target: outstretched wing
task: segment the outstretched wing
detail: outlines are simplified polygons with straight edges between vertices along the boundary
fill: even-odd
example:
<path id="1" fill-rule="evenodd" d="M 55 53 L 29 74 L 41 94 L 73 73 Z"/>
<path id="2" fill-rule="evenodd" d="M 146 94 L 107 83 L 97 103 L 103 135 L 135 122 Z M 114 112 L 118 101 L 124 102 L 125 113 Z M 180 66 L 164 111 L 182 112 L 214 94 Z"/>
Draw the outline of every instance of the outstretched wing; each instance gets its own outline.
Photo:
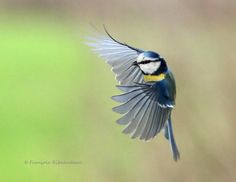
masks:
<path id="1" fill-rule="evenodd" d="M 131 86 L 116 86 L 121 90 L 126 93 L 117 96 L 113 96 L 112 99 L 123 104 L 112 109 L 117 113 L 124 114 L 121 118 L 117 120 L 117 123 L 123 125 L 128 125 L 123 131 L 123 133 L 128 134 L 132 134 L 132 138 L 138 137 L 142 140 L 148 140 L 155 137 L 164 127 L 170 115 L 171 111 L 174 106 L 174 99 L 173 95 L 169 95 L 168 88 L 166 88 L 165 82 L 156 82 L 158 83 L 142 84 L 138 84 Z"/>
<path id="2" fill-rule="evenodd" d="M 122 43 L 116 40 L 108 33 L 106 29 L 105 30 L 107 35 L 96 38 L 89 37 L 87 38 L 89 42 L 87 42 L 87 45 L 91 46 L 95 52 L 105 59 L 108 64 L 112 66 L 112 70 L 115 74 L 116 76 L 116 80 L 118 80 L 120 85 L 131 85 L 135 83 L 133 82 L 142 83 L 143 79 L 142 73 L 140 69 L 136 66 L 132 65 L 132 64 L 137 58 L 139 54 L 143 52 L 141 49 L 138 49 L 130 46 L 124 43 Z"/>

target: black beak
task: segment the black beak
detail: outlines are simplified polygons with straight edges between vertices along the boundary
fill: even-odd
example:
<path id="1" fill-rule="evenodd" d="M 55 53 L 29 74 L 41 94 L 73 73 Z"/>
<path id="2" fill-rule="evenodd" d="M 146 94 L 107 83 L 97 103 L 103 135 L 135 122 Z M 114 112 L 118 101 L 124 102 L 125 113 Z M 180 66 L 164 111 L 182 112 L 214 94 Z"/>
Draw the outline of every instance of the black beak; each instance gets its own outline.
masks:
<path id="1" fill-rule="evenodd" d="M 138 65 L 137 61 L 135 61 L 131 64 L 134 66 L 138 66 Z"/>

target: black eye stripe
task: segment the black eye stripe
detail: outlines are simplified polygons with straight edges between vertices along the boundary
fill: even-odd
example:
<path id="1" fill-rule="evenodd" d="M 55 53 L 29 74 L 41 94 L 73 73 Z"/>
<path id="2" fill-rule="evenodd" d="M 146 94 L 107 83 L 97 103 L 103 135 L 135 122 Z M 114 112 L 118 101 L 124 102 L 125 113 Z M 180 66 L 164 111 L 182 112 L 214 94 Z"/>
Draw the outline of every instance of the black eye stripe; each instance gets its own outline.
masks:
<path id="1" fill-rule="evenodd" d="M 144 60 L 146 61 L 143 61 L 137 64 L 147 64 L 153 61 L 148 60 Z"/>

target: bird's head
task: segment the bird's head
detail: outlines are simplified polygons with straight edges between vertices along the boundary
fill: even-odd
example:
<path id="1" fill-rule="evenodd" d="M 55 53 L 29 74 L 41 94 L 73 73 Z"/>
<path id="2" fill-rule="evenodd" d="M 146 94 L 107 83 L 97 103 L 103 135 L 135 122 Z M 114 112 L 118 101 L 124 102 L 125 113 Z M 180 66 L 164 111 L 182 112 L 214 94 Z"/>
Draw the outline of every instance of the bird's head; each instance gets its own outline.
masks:
<path id="1" fill-rule="evenodd" d="M 167 71 L 167 65 L 164 59 L 160 57 L 160 55 L 154 52 L 150 51 L 146 51 L 142 53 L 137 57 L 137 60 L 132 64 L 138 66 L 140 66 L 139 67 L 143 73 L 143 74 L 148 75 L 158 75 Z"/>

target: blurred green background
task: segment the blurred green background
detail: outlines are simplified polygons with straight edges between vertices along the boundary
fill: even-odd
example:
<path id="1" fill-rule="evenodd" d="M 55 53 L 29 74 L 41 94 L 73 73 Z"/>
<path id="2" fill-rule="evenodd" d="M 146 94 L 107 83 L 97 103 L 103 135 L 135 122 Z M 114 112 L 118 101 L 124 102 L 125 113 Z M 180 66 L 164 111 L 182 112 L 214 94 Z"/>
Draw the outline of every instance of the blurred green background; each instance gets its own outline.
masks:
<path id="1" fill-rule="evenodd" d="M 115 1 L 96 0 L 92 1 L 69 0 L 0 0 L 0 149 L 0 181 L 43 181 L 47 182 L 84 181 L 118 182 L 123 181 L 173 182 L 236 181 L 236 144 L 234 140 L 236 124 L 235 108 L 236 102 L 235 66 L 236 30 L 236 2 L 232 0 L 226 1 L 215 0 L 183 1 L 172 0 L 144 1 L 127 0 Z M 104 23 L 113 36 L 122 41 L 140 48 L 157 51 L 167 59 L 168 63 L 175 75 L 177 83 L 177 104 L 173 114 L 173 122 L 176 138 L 181 154 L 181 160 L 175 164 L 172 158 L 169 145 L 162 135 L 147 143 L 137 140 L 131 140 L 128 136 L 121 134 L 122 127 L 114 122 L 119 116 L 110 110 L 117 104 L 111 100 L 110 96 L 120 93 L 115 88 L 116 81 L 108 65 L 89 50 L 83 43 L 85 35 L 92 35 L 93 30 L 91 22 L 101 30 Z M 77 165 L 69 165 L 25 164 L 29 161 L 80 161 Z"/>

